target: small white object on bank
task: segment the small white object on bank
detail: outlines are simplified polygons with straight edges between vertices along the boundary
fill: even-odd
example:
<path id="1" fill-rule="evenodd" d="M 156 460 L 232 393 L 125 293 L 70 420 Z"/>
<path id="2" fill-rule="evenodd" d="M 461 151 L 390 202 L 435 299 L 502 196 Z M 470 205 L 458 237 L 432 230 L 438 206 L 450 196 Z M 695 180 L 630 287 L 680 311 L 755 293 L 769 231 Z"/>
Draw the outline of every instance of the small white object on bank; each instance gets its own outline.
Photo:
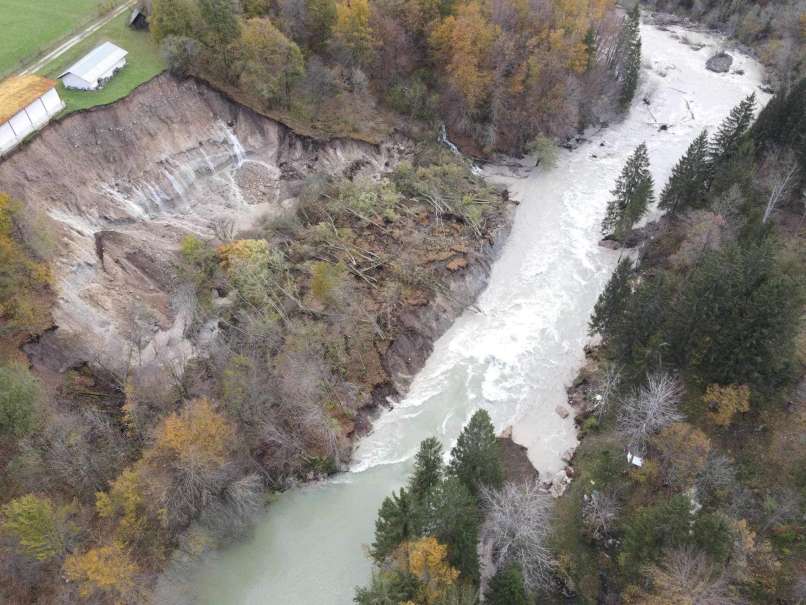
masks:
<path id="1" fill-rule="evenodd" d="M 639 467 L 643 466 L 643 458 L 639 456 L 635 455 L 630 452 L 627 452 L 627 461 L 634 466 Z"/>

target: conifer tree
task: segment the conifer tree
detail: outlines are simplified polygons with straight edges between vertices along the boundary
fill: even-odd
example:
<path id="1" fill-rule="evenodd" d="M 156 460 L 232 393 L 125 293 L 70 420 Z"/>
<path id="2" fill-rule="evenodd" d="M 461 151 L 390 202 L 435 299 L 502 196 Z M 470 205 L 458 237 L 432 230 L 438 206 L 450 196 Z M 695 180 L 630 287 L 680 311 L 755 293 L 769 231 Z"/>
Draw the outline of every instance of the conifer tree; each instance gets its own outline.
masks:
<path id="1" fill-rule="evenodd" d="M 383 501 L 376 520 L 375 540 L 371 547 L 371 555 L 378 563 L 382 563 L 400 544 L 417 536 L 418 532 L 418 512 L 411 495 L 402 487 L 398 494 L 393 493 Z"/>
<path id="2" fill-rule="evenodd" d="M 443 474 L 442 445 L 436 438 L 432 437 L 421 442 L 419 451 L 416 456 L 414 469 L 409 482 L 409 492 L 415 500 L 422 500 L 433 488 L 439 484 Z"/>
<path id="3" fill-rule="evenodd" d="M 497 571 L 489 583 L 485 596 L 485 604 L 490 605 L 529 605 L 529 600 L 524 587 L 524 582 L 522 574 L 517 565 L 511 564 Z"/>
<path id="4" fill-rule="evenodd" d="M 433 488 L 422 505 L 423 533 L 434 536 L 449 549 L 448 559 L 451 565 L 460 571 L 463 578 L 477 581 L 479 577 L 479 568 L 478 549 L 481 515 L 475 499 L 464 484 L 456 477 L 449 477 Z"/>
<path id="5" fill-rule="evenodd" d="M 632 260 L 628 257 L 622 257 L 619 262 L 608 283 L 595 304 L 592 316 L 589 322 L 589 332 L 591 336 L 599 332 L 606 340 L 610 326 L 622 315 L 628 304 L 631 291 L 629 280 L 633 270 Z"/>
<path id="6" fill-rule="evenodd" d="M 707 130 L 703 130 L 691 144 L 684 155 L 673 169 L 671 177 L 665 186 L 660 197 L 659 207 L 665 210 L 670 214 L 674 214 L 688 207 L 696 207 L 701 204 L 707 191 L 710 175 L 708 136 Z"/>
<path id="7" fill-rule="evenodd" d="M 489 415 L 485 410 L 481 409 L 474 414 L 469 423 L 463 430 L 459 437 L 456 446 L 452 449 L 449 472 L 460 480 L 474 496 L 478 498 L 481 487 L 499 487 L 503 481 L 503 471 L 500 459 L 498 445 L 492 422 Z"/>
<path id="8" fill-rule="evenodd" d="M 758 244 L 728 244 L 723 249 L 705 253 L 687 278 L 672 309 L 674 316 L 670 324 L 670 333 L 666 339 L 669 353 L 677 364 L 702 380 L 703 384 L 746 384 L 753 388 L 770 388 L 783 383 L 790 374 L 798 322 L 798 310 L 803 298 L 803 291 L 794 278 L 776 259 L 776 248 L 773 241 L 765 240 Z"/>
<path id="9" fill-rule="evenodd" d="M 710 144 L 709 153 L 712 165 L 716 166 L 733 156 L 738 148 L 743 135 L 747 132 L 753 121 L 756 105 L 755 93 L 752 93 L 731 110 L 730 114 L 720 125 Z"/>
<path id="10" fill-rule="evenodd" d="M 622 35 L 622 47 L 625 54 L 622 72 L 622 89 L 620 101 L 623 110 L 628 109 L 636 92 L 640 76 L 641 58 L 640 13 L 639 3 L 637 1 L 634 8 L 629 12 Z"/>
<path id="11" fill-rule="evenodd" d="M 608 203 L 607 212 L 602 224 L 602 231 L 605 236 L 611 234 L 617 239 L 621 239 L 646 212 L 650 204 L 654 203 L 654 182 L 649 170 L 649 161 L 647 147 L 643 142 L 629 158 L 611 193 L 613 199 Z"/>

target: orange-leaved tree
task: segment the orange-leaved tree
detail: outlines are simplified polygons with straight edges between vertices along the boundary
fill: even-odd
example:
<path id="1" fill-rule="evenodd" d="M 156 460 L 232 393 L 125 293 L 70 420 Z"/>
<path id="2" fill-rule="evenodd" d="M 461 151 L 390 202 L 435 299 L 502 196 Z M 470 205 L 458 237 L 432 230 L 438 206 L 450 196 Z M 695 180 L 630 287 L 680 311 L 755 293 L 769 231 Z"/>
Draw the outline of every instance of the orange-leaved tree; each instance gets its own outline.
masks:
<path id="1" fill-rule="evenodd" d="M 472 115 L 478 111 L 489 97 L 493 82 L 493 68 L 491 50 L 501 32 L 500 28 L 489 20 L 478 1 L 460 5 L 455 15 L 448 16 L 435 27 L 430 39 L 437 64 L 442 66 L 445 77 L 454 91 L 459 94 L 465 105 L 467 112 Z"/>

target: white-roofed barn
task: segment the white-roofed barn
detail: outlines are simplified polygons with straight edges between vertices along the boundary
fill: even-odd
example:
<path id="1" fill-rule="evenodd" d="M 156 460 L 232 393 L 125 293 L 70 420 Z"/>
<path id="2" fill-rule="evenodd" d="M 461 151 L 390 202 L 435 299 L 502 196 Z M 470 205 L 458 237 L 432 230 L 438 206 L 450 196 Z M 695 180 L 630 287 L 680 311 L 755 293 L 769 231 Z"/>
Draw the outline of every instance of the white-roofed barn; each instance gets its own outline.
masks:
<path id="1" fill-rule="evenodd" d="M 94 49 L 80 60 L 65 71 L 59 77 L 67 88 L 86 90 L 96 90 L 100 88 L 120 69 L 126 65 L 127 51 L 110 42 L 105 42 Z"/>

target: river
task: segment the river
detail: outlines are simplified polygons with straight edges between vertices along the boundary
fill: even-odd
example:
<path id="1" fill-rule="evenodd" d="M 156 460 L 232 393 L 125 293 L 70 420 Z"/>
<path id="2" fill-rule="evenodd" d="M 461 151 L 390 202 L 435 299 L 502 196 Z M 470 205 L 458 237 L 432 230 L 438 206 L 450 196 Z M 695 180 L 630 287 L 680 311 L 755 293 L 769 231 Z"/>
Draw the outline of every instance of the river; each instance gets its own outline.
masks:
<path id="1" fill-rule="evenodd" d="M 645 23 L 642 27 L 644 61 L 641 88 L 626 120 L 592 135 L 574 151 L 563 151 L 555 168 L 531 170 L 525 177 L 504 176 L 502 170 L 490 170 L 489 178 L 508 185 L 514 198 L 520 200 L 512 231 L 475 310 L 467 310 L 435 344 L 434 351 L 412 385 L 407 398 L 376 421 L 373 432 L 359 443 L 351 470 L 320 483 L 291 490 L 273 502 L 250 540 L 218 554 L 204 566 L 198 582 L 202 603 L 212 605 L 343 605 L 351 603 L 355 586 L 367 583 L 371 569 L 365 546 L 372 541 L 375 515 L 383 498 L 404 483 L 420 440 L 436 434 L 448 450 L 462 427 L 479 406 L 488 409 L 498 430 L 514 424 L 514 439 L 528 447 L 530 457 L 544 478 L 562 469 L 561 454 L 576 443 L 572 419 L 559 417 L 554 408 L 565 402 L 565 388 L 582 364 L 588 317 L 619 256 L 599 246 L 599 226 L 614 182 L 630 152 L 640 143 L 646 141 L 658 192 L 675 162 L 703 127 L 714 129 L 740 99 L 757 89 L 763 74 L 754 60 L 734 52 L 734 69 L 745 73 L 715 74 L 705 70 L 705 61 L 724 41 L 713 36 L 676 29 L 667 32 Z M 680 41 L 683 34 L 706 47 L 696 50 Z"/>

